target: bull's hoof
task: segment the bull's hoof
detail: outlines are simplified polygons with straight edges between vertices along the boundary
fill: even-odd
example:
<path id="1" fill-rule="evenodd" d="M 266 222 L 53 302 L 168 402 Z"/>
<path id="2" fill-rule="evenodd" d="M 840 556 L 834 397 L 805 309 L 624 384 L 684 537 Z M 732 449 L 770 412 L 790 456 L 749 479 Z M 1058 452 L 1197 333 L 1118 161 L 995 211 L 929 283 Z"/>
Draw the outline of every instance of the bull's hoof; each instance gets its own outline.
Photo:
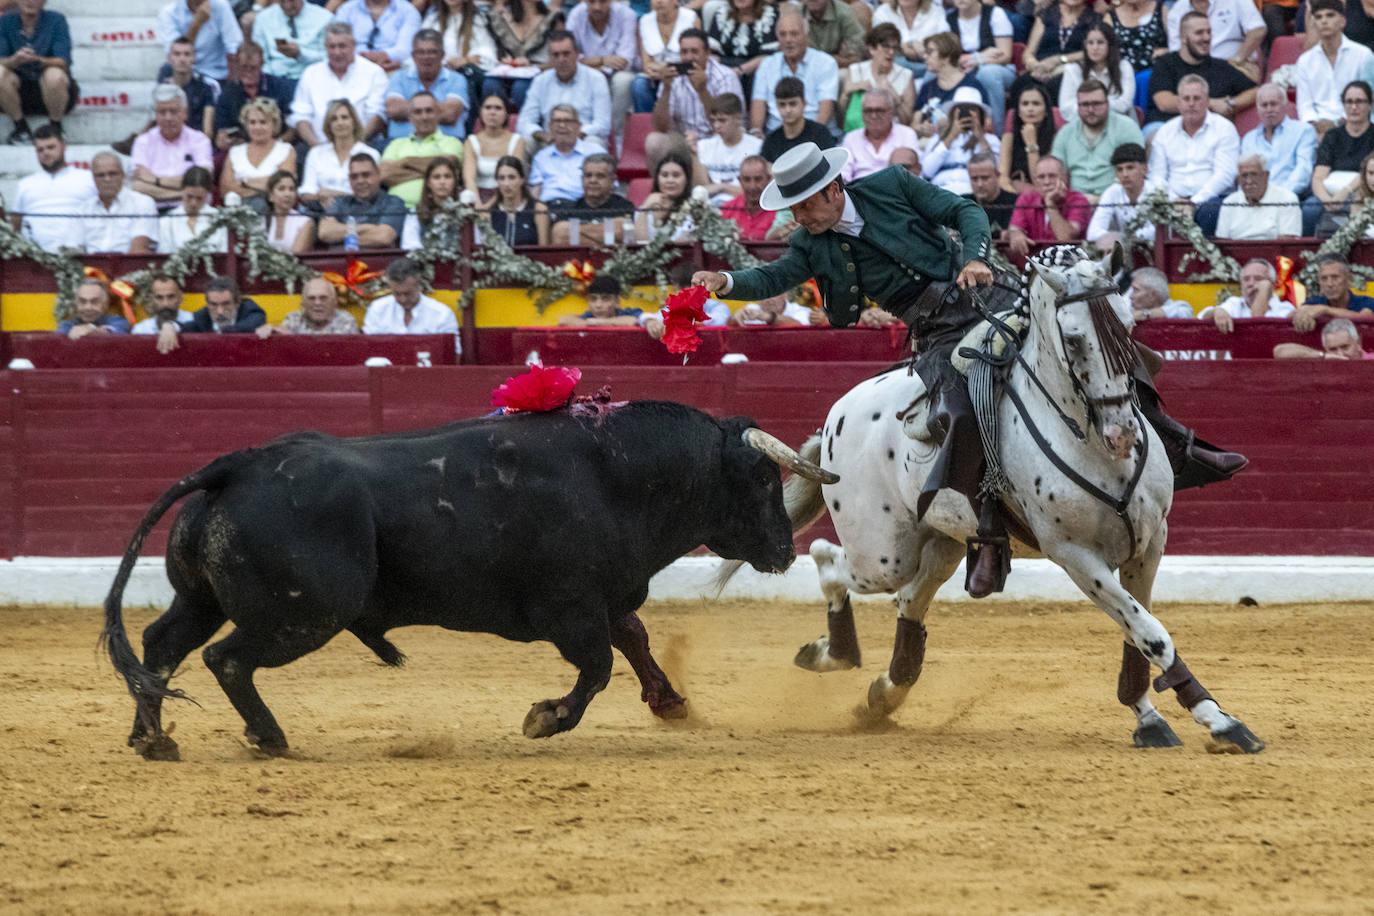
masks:
<path id="1" fill-rule="evenodd" d="M 563 730 L 563 722 L 570 714 L 569 708 L 554 700 L 545 700 L 533 705 L 524 720 L 522 731 L 527 738 L 543 738 L 552 736 Z"/>
<path id="2" fill-rule="evenodd" d="M 690 713 L 687 702 L 684 698 L 678 697 L 674 699 L 650 706 L 651 711 L 656 717 L 664 719 L 687 719 Z"/>
<path id="3" fill-rule="evenodd" d="M 794 658 L 795 665 L 806 670 L 821 673 L 843 670 L 849 670 L 859 666 L 855 660 L 834 657 L 830 654 L 829 647 L 830 642 L 828 637 L 822 637 L 816 641 L 805 645 L 799 650 Z"/>
<path id="4" fill-rule="evenodd" d="M 136 737 L 131 737 L 129 743 L 144 759 L 158 761 L 180 762 L 180 758 L 178 744 L 165 732 L 160 732 L 155 734 Z"/>
<path id="5" fill-rule="evenodd" d="M 1132 736 L 1134 747 L 1146 749 L 1177 747 L 1182 746 L 1182 742 L 1165 719 L 1156 713 L 1154 716 L 1141 723 Z"/>
<path id="6" fill-rule="evenodd" d="M 1255 754 L 1265 750 L 1266 744 L 1249 730 L 1240 720 L 1232 720 L 1233 724 L 1223 730 L 1212 733 L 1212 739 L 1208 746 L 1209 753 L 1236 753 Z"/>

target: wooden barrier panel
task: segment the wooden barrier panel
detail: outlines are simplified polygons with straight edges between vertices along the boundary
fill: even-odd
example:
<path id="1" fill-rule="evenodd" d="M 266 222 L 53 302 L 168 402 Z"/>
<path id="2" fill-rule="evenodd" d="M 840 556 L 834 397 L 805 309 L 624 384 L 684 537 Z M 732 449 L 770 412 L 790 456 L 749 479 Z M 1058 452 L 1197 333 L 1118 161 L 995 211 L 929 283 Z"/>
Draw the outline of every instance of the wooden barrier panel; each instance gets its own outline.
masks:
<path id="1" fill-rule="evenodd" d="M 7 333 L 6 366 L 9 358 L 24 357 L 40 369 L 127 368 L 175 368 L 291 366 L 361 366 L 370 357 L 385 357 L 395 365 L 452 365 L 458 362 L 453 335 L 275 335 L 263 340 L 252 334 L 181 334 L 178 349 L 166 354 L 157 353 L 154 335 L 108 335 L 73 341 L 54 333 Z"/>

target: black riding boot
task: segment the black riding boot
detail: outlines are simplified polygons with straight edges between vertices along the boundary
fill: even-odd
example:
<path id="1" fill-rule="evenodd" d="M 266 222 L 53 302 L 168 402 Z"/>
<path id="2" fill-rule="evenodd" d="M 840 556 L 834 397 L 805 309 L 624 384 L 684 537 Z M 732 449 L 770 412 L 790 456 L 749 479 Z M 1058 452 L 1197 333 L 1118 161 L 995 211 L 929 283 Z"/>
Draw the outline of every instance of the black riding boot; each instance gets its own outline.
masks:
<path id="1" fill-rule="evenodd" d="M 1141 412 L 1159 435 L 1170 461 L 1175 477 L 1174 490 L 1179 490 L 1227 480 L 1249 465 L 1248 458 L 1238 453 L 1230 452 L 1197 437 L 1196 432 L 1164 413 L 1158 394 L 1145 372 L 1136 372 L 1136 385 L 1138 400 Z"/>
<path id="2" fill-rule="evenodd" d="M 984 497 L 979 508 L 979 520 L 978 535 L 967 539 L 967 551 L 965 588 L 971 597 L 980 598 L 1003 590 L 1010 568 L 1011 553 L 1005 524 L 1002 518 L 1000 504 L 997 499 Z"/>

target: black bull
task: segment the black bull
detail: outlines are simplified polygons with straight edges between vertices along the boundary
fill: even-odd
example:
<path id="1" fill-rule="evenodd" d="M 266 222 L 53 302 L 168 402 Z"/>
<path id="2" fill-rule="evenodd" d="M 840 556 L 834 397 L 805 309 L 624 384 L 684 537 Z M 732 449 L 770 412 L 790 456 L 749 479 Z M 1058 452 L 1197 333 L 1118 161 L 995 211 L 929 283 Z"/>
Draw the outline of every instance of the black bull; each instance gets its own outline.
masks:
<path id="1" fill-rule="evenodd" d="M 167 684 L 180 662 L 231 620 L 235 627 L 227 637 L 205 648 L 203 658 L 245 723 L 248 740 L 271 754 L 285 751 L 287 739 L 252 683 L 256 668 L 286 665 L 348 630 L 389 664 L 400 665 L 404 657 L 384 636 L 393 627 L 424 624 L 524 641 L 549 640 L 580 673 L 568 696 L 535 704 L 525 719 L 524 734 L 539 738 L 572 729 L 611 674 L 613 646 L 626 656 L 641 681 L 643 698 L 657 715 L 684 715 L 686 707 L 652 657 L 637 610 L 646 598 L 651 576 L 698 545 L 766 571 L 783 571 L 795 557 L 777 463 L 801 473 L 833 478 L 742 418 L 721 419 L 669 402 L 633 402 L 619 407 L 577 406 L 552 412 L 483 418 L 412 433 L 348 439 L 301 432 L 221 457 L 172 486 L 148 511 L 131 540 L 106 602 L 103 641 L 138 706 L 130 744 L 146 756 L 176 759 L 176 746 L 161 728 L 161 700 L 182 695 Z M 128 641 L 120 611 L 123 591 L 148 531 L 176 501 L 188 495 L 170 533 L 165 566 L 176 595 L 168 611 L 145 630 L 141 664 Z"/>

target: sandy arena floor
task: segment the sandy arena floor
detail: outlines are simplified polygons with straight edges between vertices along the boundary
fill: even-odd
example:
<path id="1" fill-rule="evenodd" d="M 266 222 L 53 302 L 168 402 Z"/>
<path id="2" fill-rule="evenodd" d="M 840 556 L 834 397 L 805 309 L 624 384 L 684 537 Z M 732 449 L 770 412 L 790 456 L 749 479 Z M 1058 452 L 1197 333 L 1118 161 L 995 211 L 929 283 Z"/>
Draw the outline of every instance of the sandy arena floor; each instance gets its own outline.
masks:
<path id="1" fill-rule="evenodd" d="M 1369 912 L 1374 905 L 1374 769 L 1370 762 L 1374 605 L 1168 606 L 1160 611 L 1195 674 L 1270 746 L 1256 758 L 1207 754 L 1205 733 L 1168 697 L 1161 705 L 1186 747 L 1145 753 L 1131 748 L 1132 716 L 1114 701 L 1120 638 L 1105 616 L 1087 606 L 967 605 L 934 609 L 924 677 L 892 724 L 879 732 L 857 731 L 850 713 L 891 652 L 892 613 L 886 605 L 857 608 L 864 668 L 820 677 L 791 667 L 796 647 L 824 632 L 824 608 L 738 603 L 653 605 L 643 615 L 658 657 L 694 706 L 686 723 L 664 724 L 650 717 L 624 660 L 575 732 L 537 743 L 519 734 L 530 702 L 566 693 L 574 676 L 551 647 L 434 630 L 394 631 L 409 668 L 384 669 L 347 633 L 304 661 L 259 675 L 259 687 L 292 741 L 295 759 L 263 760 L 241 742 L 242 724 L 195 654 L 177 682 L 204 706 L 169 705 L 184 762 L 147 763 L 123 745 L 133 713 L 120 681 L 94 649 L 100 616 L 94 609 L 0 607 L 0 913 L 113 913 L 381 912 L 570 913 Z M 126 615 L 134 641 L 153 614 L 136 610 Z"/>

